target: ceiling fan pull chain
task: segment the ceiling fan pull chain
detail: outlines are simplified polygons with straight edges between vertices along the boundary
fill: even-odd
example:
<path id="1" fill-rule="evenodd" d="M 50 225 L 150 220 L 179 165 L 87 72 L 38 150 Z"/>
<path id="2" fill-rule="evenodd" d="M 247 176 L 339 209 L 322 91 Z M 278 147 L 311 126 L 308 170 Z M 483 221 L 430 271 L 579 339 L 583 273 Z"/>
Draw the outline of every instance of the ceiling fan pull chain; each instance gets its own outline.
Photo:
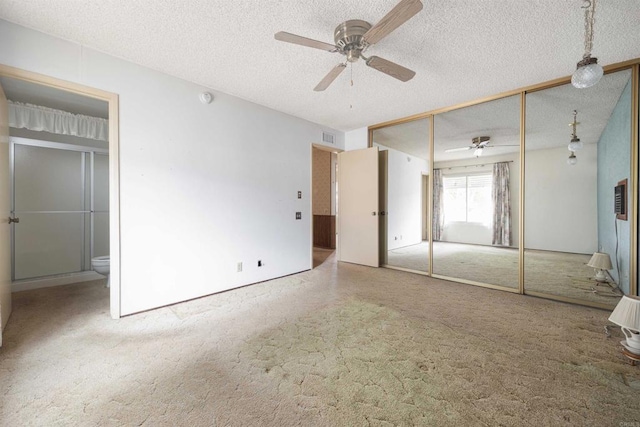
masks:
<path id="1" fill-rule="evenodd" d="M 350 65 L 350 88 L 351 86 L 350 93 L 350 109 L 353 109 L 352 103 L 353 101 L 353 62 L 351 62 Z"/>

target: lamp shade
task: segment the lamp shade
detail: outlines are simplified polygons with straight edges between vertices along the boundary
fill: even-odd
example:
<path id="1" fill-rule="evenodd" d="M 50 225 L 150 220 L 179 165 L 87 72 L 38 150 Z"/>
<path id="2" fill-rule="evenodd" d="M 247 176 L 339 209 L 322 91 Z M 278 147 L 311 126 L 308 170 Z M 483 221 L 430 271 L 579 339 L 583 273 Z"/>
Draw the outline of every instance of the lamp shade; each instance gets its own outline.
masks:
<path id="1" fill-rule="evenodd" d="M 613 269 L 611 260 L 609 255 L 606 253 L 595 252 L 593 255 L 587 265 L 592 268 L 605 270 L 609 270 Z"/>
<path id="2" fill-rule="evenodd" d="M 640 329 L 640 297 L 629 296 L 624 295 L 608 319 L 610 321 L 622 327 L 632 330 L 639 331 Z"/>

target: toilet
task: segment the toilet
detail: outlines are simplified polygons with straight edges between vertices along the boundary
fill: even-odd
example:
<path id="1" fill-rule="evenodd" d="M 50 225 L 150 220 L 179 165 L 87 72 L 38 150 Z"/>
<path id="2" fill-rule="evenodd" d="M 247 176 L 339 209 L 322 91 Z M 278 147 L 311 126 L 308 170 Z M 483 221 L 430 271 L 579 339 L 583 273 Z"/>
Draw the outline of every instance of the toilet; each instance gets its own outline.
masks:
<path id="1" fill-rule="evenodd" d="M 92 269 L 98 273 L 107 276 L 107 282 L 106 286 L 109 287 L 110 285 L 110 256 L 109 255 L 105 256 L 101 256 L 92 258 L 91 263 Z"/>

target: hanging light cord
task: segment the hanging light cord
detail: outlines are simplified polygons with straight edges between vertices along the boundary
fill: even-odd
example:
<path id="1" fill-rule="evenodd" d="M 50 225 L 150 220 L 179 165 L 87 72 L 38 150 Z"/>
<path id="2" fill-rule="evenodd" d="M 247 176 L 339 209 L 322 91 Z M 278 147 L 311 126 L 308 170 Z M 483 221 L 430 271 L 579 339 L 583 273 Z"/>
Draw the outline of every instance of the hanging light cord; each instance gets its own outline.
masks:
<path id="1" fill-rule="evenodd" d="M 587 4 L 583 7 L 585 10 L 585 52 L 583 58 L 590 57 L 593 46 L 593 30 L 595 22 L 595 12 L 596 0 L 585 0 Z"/>

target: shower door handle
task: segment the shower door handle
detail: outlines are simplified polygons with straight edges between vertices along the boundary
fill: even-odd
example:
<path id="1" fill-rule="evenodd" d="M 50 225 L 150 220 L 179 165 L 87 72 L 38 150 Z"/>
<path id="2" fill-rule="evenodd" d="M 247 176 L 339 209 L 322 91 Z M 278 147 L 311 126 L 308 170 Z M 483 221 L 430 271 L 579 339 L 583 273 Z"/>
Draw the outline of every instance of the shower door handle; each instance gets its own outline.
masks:
<path id="1" fill-rule="evenodd" d="M 16 218 L 9 217 L 8 220 L 8 222 L 9 224 L 14 223 L 19 223 L 20 221 L 20 219 L 16 217 Z"/>

